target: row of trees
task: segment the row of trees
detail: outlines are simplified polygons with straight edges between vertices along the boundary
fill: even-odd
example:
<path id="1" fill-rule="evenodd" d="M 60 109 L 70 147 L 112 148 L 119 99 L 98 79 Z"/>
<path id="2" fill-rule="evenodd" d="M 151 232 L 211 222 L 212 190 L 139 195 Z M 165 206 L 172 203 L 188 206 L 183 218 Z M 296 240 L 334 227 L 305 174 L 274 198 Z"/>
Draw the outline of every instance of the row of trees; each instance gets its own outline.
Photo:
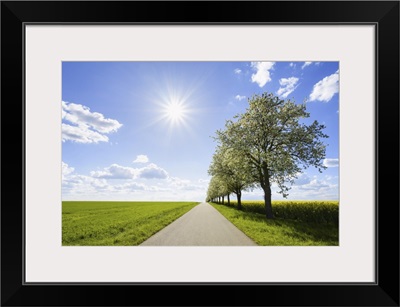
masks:
<path id="1" fill-rule="evenodd" d="M 300 121 L 304 118 L 308 118 L 310 114 L 306 111 L 306 104 L 296 104 L 290 100 L 283 100 L 271 93 L 264 93 L 260 95 L 255 95 L 248 100 L 248 107 L 244 113 L 234 116 L 234 120 L 226 120 L 225 129 L 218 130 L 214 139 L 218 142 L 208 172 L 211 177 L 207 194 L 207 201 L 224 202 L 225 195 L 229 204 L 231 193 L 236 194 L 239 209 L 242 209 L 241 198 L 242 192 L 257 187 L 264 191 L 265 208 L 266 218 L 273 218 L 271 199 L 271 184 L 275 182 L 279 188 L 279 192 L 286 198 L 291 185 L 303 169 L 314 166 L 321 172 L 326 168 L 322 163 L 325 157 L 326 145 L 321 141 L 328 136 L 322 132 L 325 126 L 315 121 L 308 125 Z"/>

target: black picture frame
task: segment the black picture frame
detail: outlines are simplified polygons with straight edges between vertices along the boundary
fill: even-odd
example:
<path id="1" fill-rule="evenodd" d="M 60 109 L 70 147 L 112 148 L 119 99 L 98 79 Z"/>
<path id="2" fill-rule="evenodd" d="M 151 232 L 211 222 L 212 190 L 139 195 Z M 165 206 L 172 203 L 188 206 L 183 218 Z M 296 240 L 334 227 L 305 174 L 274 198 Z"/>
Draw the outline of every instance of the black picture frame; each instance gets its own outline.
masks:
<path id="1" fill-rule="evenodd" d="M 253 2 L 227 1 L 202 2 L 108 1 L 2 1 L 1 7 L 1 306 L 8 306 L 177 306 L 388 306 L 399 306 L 399 100 L 399 1 L 349 1 L 345 2 L 323 1 L 257 1 Z M 375 24 L 376 34 L 376 127 L 375 131 L 376 155 L 376 268 L 376 283 L 299 284 L 227 283 L 180 283 L 116 284 L 101 283 L 95 284 L 24 284 L 24 243 L 23 239 L 24 219 L 24 141 L 24 25 L 28 23 L 58 24 L 81 23 L 106 23 L 216 24 Z"/>

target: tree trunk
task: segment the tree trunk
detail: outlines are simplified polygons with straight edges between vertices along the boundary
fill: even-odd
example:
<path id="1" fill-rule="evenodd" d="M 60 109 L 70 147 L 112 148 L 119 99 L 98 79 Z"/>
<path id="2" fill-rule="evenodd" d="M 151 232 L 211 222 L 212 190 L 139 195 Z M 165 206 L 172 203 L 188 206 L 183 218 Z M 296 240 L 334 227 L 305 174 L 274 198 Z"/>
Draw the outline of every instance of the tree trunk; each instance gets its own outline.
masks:
<path id="1" fill-rule="evenodd" d="M 237 194 L 238 209 L 241 210 L 242 210 L 241 197 L 241 191 L 235 194 Z"/>
<path id="2" fill-rule="evenodd" d="M 266 218 L 269 219 L 273 219 L 274 217 L 272 209 L 271 194 L 271 190 L 269 172 L 267 164 L 262 165 L 262 174 L 260 174 L 261 180 L 261 186 L 264 192 L 264 197 L 266 213 Z"/>
<path id="3" fill-rule="evenodd" d="M 228 194 L 227 196 L 228 206 L 230 206 L 230 195 Z"/>
<path id="4" fill-rule="evenodd" d="M 222 204 L 224 204 L 224 196 L 222 196 Z"/>
<path id="5" fill-rule="evenodd" d="M 266 213 L 266 218 L 269 219 L 273 219 L 274 217 L 272 209 L 271 194 L 271 189 L 269 184 L 265 187 L 264 192 L 264 197 Z"/>

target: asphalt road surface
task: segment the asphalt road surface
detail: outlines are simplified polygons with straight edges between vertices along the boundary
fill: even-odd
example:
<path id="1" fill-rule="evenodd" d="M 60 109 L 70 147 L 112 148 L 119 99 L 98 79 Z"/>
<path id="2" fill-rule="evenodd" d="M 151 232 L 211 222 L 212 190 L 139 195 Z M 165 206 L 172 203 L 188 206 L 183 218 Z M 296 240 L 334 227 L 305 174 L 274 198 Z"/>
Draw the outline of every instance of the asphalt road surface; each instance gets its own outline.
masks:
<path id="1" fill-rule="evenodd" d="M 206 203 L 201 203 L 141 244 L 143 246 L 254 246 L 257 244 L 247 236 L 210 205 Z"/>

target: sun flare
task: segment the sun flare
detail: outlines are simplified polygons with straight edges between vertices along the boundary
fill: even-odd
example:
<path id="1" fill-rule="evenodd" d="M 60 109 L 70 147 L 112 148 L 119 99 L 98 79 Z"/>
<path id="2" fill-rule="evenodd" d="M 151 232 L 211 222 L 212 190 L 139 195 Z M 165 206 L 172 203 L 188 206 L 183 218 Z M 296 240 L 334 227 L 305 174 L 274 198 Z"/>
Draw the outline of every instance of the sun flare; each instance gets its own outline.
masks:
<path id="1" fill-rule="evenodd" d="M 187 111 L 184 104 L 182 102 L 175 100 L 168 102 L 164 107 L 164 111 L 163 109 L 164 116 L 170 123 L 176 125 L 174 124 L 184 123 L 185 119 L 186 119 Z"/>
<path id="2" fill-rule="evenodd" d="M 183 118 L 185 114 L 185 111 L 183 105 L 177 102 L 172 102 L 166 106 L 166 110 L 165 110 L 167 118 L 172 121 L 181 121 Z"/>
<path id="3" fill-rule="evenodd" d="M 159 115 L 154 118 L 154 123 L 159 123 L 168 128 L 168 132 L 187 131 L 191 129 L 189 123 L 192 121 L 195 110 L 192 106 L 196 104 L 196 97 L 193 96 L 193 89 L 189 86 L 184 88 L 180 88 L 171 84 L 172 83 L 176 83 L 171 81 L 167 83 L 166 87 L 161 87 L 155 91 L 156 95 L 154 98 L 154 102 L 157 107 L 157 114 Z"/>

